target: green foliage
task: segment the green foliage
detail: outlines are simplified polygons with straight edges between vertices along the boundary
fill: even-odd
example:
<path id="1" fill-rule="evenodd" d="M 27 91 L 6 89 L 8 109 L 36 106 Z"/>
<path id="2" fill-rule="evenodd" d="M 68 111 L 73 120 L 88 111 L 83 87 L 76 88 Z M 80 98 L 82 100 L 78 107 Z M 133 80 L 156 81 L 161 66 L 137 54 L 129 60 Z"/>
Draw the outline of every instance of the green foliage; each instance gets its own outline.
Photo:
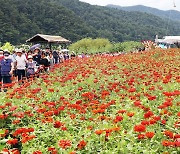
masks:
<path id="1" fill-rule="evenodd" d="M 143 47 L 142 43 L 133 41 L 128 41 L 130 42 L 125 42 L 121 43 L 121 47 L 125 50 L 123 51 L 129 52 L 130 51 L 134 51 L 138 48 Z"/>
<path id="2" fill-rule="evenodd" d="M 109 51 L 112 47 L 112 45 L 108 39 L 99 38 L 95 39 L 90 38 L 87 38 L 83 39 L 79 41 L 78 41 L 70 46 L 69 49 L 75 51 L 77 53 L 87 53 L 91 54 L 96 53 Z"/>
<path id="3" fill-rule="evenodd" d="M 69 49 L 72 51 L 75 51 L 77 54 L 82 53 L 86 53 L 91 54 L 107 52 L 121 52 L 126 51 L 124 52 L 134 51 L 139 48 L 143 47 L 142 43 L 140 42 L 130 41 L 119 43 L 109 43 L 111 42 L 107 39 L 100 38 L 96 39 L 89 38 L 85 38 L 70 45 Z"/>
<path id="4" fill-rule="evenodd" d="M 7 42 L 0 48 L 3 50 L 9 50 L 7 51 L 11 52 L 16 48 L 8 42 Z"/>
<path id="5" fill-rule="evenodd" d="M 5 147 L 5 143 L 4 145 L 3 140 L 0 140 L 0 151 Z M 0 129 L 0 136 L 4 134 L 5 132 L 5 130 L 4 129 Z"/>
<path id="6" fill-rule="evenodd" d="M 122 45 L 122 43 L 115 43 L 112 48 L 111 51 L 112 52 L 121 52 L 125 50 L 125 49 Z"/>

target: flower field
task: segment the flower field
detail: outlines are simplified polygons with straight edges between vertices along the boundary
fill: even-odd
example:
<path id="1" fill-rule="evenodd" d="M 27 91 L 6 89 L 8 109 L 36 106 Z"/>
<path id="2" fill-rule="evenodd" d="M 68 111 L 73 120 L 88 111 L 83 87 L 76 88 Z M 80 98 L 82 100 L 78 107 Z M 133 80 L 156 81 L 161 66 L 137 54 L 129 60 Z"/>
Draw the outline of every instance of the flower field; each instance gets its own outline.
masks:
<path id="1" fill-rule="evenodd" d="M 177 154 L 180 150 L 180 54 L 180 50 L 159 50 L 155 51 L 140 53 L 122 55 L 113 57 L 111 56 L 94 56 L 87 58 L 70 60 L 54 67 L 49 75 L 43 75 L 35 80 L 26 83 L 20 87 L 11 89 L 6 94 L 2 93 L 0 96 L 0 151 L 5 152 L 28 154 L 60 154 L 89 154 L 87 153 L 114 154 L 138 153 L 153 154 L 161 153 L 168 154 Z"/>

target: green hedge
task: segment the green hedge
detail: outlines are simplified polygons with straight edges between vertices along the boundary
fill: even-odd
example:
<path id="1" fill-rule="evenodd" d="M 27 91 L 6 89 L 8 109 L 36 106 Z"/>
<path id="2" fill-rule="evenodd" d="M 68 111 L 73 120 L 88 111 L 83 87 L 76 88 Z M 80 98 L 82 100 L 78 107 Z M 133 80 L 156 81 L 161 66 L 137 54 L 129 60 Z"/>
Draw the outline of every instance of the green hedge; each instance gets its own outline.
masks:
<path id="1" fill-rule="evenodd" d="M 143 47 L 142 43 L 141 42 L 137 42 L 131 41 L 119 43 L 112 43 L 107 39 L 100 38 L 94 39 L 90 38 L 86 38 L 70 45 L 69 48 L 71 51 L 75 51 L 77 54 L 84 53 L 91 54 L 107 52 L 112 52 L 110 53 L 117 52 L 127 52 L 136 50 L 138 48 Z"/>

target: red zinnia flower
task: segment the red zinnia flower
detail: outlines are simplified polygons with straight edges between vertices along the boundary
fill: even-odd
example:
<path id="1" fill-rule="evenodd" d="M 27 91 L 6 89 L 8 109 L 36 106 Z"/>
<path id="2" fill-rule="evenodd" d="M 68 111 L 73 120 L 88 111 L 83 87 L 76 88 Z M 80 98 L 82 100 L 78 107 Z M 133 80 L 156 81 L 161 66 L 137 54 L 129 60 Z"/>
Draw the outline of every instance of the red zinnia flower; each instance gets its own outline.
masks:
<path id="1" fill-rule="evenodd" d="M 115 123 L 119 122 L 123 120 L 123 117 L 121 116 L 116 116 L 116 118 L 114 120 Z"/>
<path id="2" fill-rule="evenodd" d="M 149 111 L 144 114 L 144 118 L 149 118 L 154 115 L 152 111 Z"/>
<path id="3" fill-rule="evenodd" d="M 151 123 L 148 121 L 144 120 L 140 123 L 143 125 L 149 125 Z"/>
<path id="4" fill-rule="evenodd" d="M 19 124 L 20 122 L 20 120 L 13 120 L 12 123 L 15 124 Z"/>
<path id="5" fill-rule="evenodd" d="M 49 147 L 48 150 L 49 152 L 50 150 L 51 154 L 58 154 L 58 152 L 55 147 Z"/>
<path id="6" fill-rule="evenodd" d="M 18 139 L 11 139 L 7 141 L 7 144 L 14 145 L 18 143 Z"/>
<path id="7" fill-rule="evenodd" d="M 133 88 L 133 87 L 129 89 L 128 92 L 135 92 L 136 90 L 136 88 Z"/>
<path id="8" fill-rule="evenodd" d="M 163 132 L 165 133 L 164 134 L 170 138 L 172 138 L 170 139 L 174 138 L 174 136 L 173 132 L 172 132 L 168 130 L 167 130 Z"/>
<path id="9" fill-rule="evenodd" d="M 33 154 L 42 154 L 42 152 L 40 151 L 37 151 L 33 152 Z"/>
<path id="10" fill-rule="evenodd" d="M 176 139 L 180 139 L 180 134 L 175 134 L 174 137 Z"/>
<path id="11" fill-rule="evenodd" d="M 166 146 L 171 146 L 171 142 L 166 140 L 164 141 L 162 141 L 162 145 L 168 147 Z"/>
<path id="12" fill-rule="evenodd" d="M 83 149 L 86 145 L 87 143 L 83 140 L 79 142 L 77 146 L 79 150 L 80 148 L 80 150 Z"/>
<path id="13" fill-rule="evenodd" d="M 60 140 L 59 142 L 59 146 L 64 149 L 65 149 L 71 146 L 71 141 L 69 140 Z"/>
<path id="14" fill-rule="evenodd" d="M 66 128 L 65 126 L 61 128 L 61 130 L 66 131 L 67 130 L 67 126 Z"/>
<path id="15" fill-rule="evenodd" d="M 145 132 L 146 128 L 146 126 L 141 124 L 139 125 L 135 125 L 134 127 L 134 131 L 139 132 Z"/>
<path id="16" fill-rule="evenodd" d="M 156 98 L 156 96 L 148 96 L 148 100 L 155 100 Z"/>
<path id="17" fill-rule="evenodd" d="M 135 106 L 139 106 L 142 105 L 140 101 L 135 101 L 134 104 Z"/>
<path id="18" fill-rule="evenodd" d="M 166 120 L 161 120 L 161 123 L 165 125 L 166 124 Z"/>
<path id="19" fill-rule="evenodd" d="M 122 114 L 126 112 L 126 110 L 120 110 L 117 112 Z"/>
<path id="20" fill-rule="evenodd" d="M 49 90 L 48 88 L 48 92 L 54 92 L 54 89 L 50 88 Z"/>
<path id="21" fill-rule="evenodd" d="M 147 138 L 151 138 L 156 134 L 153 132 L 146 132 L 146 134 L 145 134 Z"/>
<path id="22" fill-rule="evenodd" d="M 174 146 L 179 147 L 180 147 L 180 141 L 175 141 L 174 144 Z"/>
<path id="23" fill-rule="evenodd" d="M 59 121 L 55 121 L 54 126 L 54 128 L 60 128 L 63 124 Z"/>
<path id="24" fill-rule="evenodd" d="M 144 139 L 145 137 L 145 135 L 143 134 L 138 134 L 138 139 Z"/>

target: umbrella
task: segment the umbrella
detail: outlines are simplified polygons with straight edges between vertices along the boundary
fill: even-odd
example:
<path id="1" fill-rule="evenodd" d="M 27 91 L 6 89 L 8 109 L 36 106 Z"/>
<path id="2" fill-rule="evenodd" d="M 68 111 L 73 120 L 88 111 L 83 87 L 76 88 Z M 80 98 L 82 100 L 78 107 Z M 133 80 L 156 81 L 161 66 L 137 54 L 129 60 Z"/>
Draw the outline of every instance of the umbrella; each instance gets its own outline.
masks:
<path id="1" fill-rule="evenodd" d="M 30 47 L 31 52 L 32 51 L 36 49 L 36 48 L 40 48 L 41 46 L 41 44 L 36 44 Z"/>

